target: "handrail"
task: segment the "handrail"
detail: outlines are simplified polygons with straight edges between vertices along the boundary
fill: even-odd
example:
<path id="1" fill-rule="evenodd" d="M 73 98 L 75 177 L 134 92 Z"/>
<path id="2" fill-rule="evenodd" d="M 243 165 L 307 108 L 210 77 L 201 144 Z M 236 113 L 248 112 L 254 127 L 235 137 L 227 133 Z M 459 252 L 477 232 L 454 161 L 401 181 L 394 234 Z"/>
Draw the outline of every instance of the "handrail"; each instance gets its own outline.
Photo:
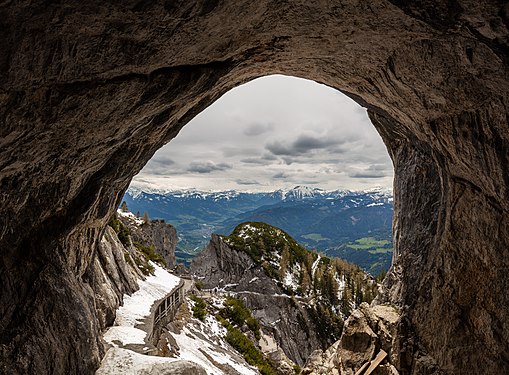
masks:
<path id="1" fill-rule="evenodd" d="M 173 318 L 177 310 L 183 302 L 183 295 L 182 290 L 185 282 L 181 279 L 178 285 L 173 289 L 171 293 L 166 296 L 158 305 L 155 311 L 154 316 L 154 327 L 164 318 L 169 315 Z"/>

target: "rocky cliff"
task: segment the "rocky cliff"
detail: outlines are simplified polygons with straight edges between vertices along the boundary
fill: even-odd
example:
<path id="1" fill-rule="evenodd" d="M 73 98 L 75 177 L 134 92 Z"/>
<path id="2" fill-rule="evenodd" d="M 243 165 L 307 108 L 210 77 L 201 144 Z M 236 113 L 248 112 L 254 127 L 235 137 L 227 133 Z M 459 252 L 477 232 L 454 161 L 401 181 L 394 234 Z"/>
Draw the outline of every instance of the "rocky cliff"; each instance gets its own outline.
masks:
<path id="1" fill-rule="evenodd" d="M 337 264 L 330 259 L 311 252 L 298 245 L 289 235 L 279 229 L 263 223 L 243 223 L 238 226 L 229 237 L 214 235 L 207 248 L 194 259 L 191 265 L 191 271 L 197 280 L 202 283 L 204 288 L 219 292 L 232 293 L 242 300 L 258 320 L 266 333 L 275 340 L 277 346 L 293 361 L 299 365 L 303 365 L 311 353 L 318 348 L 325 349 L 340 337 L 343 321 L 353 308 L 365 298 L 371 301 L 376 285 L 370 278 L 356 267 L 343 262 Z"/>
<path id="2" fill-rule="evenodd" d="M 487 375 L 509 373 L 509 312 L 502 307 L 509 305 L 507 265 L 509 261 L 509 7 L 500 0 L 374 1 L 345 0 L 340 2 L 311 1 L 128 1 L 117 2 L 64 0 L 58 3 L 36 0 L 29 2 L 3 1 L 0 6 L 0 369 L 4 373 L 92 374 L 104 352 L 98 337 L 102 328 L 95 310 L 95 298 L 86 276 L 106 225 L 132 178 L 162 145 L 170 141 L 197 114 L 230 89 L 259 76 L 280 73 L 314 80 L 343 91 L 367 108 L 392 157 L 395 169 L 394 260 L 381 301 L 399 305 L 405 318 L 399 332 L 408 339 L 399 364 L 401 372 L 428 374 L 436 370 L 417 361 L 423 351 L 447 374 L 464 374 L 479 368 Z"/>
<path id="3" fill-rule="evenodd" d="M 115 311 L 122 303 L 122 298 L 124 294 L 130 294 L 138 290 L 137 277 L 144 277 L 137 267 L 132 267 L 133 261 L 127 261 L 132 257 L 119 240 L 114 230 L 108 226 L 99 245 L 98 251 L 96 252 L 87 276 L 87 281 L 91 286 L 95 295 L 97 315 L 99 319 L 100 324 L 105 327 L 113 324 L 115 317 Z"/>
<path id="4" fill-rule="evenodd" d="M 152 247 L 156 253 L 160 255 L 163 259 L 167 268 L 171 269 L 176 266 L 176 259 L 175 252 L 178 239 L 176 229 L 171 225 L 164 222 L 164 220 L 149 220 L 146 222 L 136 217 L 130 213 L 124 213 L 120 211 L 118 213 L 118 217 L 121 222 L 128 227 L 133 241 L 141 244 L 147 247 Z"/>
<path id="5" fill-rule="evenodd" d="M 368 304 L 364 303 L 352 313 L 345 323 L 344 329 L 340 340 L 326 350 L 316 350 L 309 358 L 305 366 L 302 370 L 301 375 L 352 375 L 366 371 L 372 365 L 373 375 L 400 375 L 395 365 L 403 349 L 400 345 L 398 333 L 398 325 L 400 321 L 399 311 L 394 307 L 386 305 L 378 305 L 370 308 Z M 440 374 L 435 367 L 435 374 Z M 376 361 L 377 357 L 381 361 Z"/>

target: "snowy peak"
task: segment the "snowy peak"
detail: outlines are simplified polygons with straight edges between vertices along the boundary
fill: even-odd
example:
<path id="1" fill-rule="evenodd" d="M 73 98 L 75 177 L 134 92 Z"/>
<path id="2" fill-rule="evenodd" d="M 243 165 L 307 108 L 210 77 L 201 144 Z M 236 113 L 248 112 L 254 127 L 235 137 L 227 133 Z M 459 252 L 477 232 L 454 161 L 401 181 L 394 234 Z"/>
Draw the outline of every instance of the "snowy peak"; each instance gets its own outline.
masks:
<path id="1" fill-rule="evenodd" d="M 318 188 L 313 188 L 305 186 L 297 186 L 292 189 L 288 191 L 284 194 L 284 200 L 299 200 L 309 198 L 321 197 L 327 193 L 323 190 Z"/>
<path id="2" fill-rule="evenodd" d="M 187 189 L 167 190 L 143 187 L 130 186 L 126 193 L 134 199 L 144 196 L 154 195 L 184 199 L 193 199 L 204 200 L 208 199 L 216 201 L 219 200 L 230 200 L 238 197 L 242 195 L 267 196 L 281 200 L 298 200 L 314 198 L 323 198 L 327 197 L 334 198 L 340 198 L 347 195 L 358 194 L 365 194 L 374 197 L 392 197 L 392 190 L 388 188 L 375 188 L 363 191 L 354 191 L 342 189 L 327 191 L 319 188 L 300 185 L 290 189 L 280 189 L 270 192 L 246 192 L 234 190 L 216 191 L 205 191 L 194 189 Z"/>

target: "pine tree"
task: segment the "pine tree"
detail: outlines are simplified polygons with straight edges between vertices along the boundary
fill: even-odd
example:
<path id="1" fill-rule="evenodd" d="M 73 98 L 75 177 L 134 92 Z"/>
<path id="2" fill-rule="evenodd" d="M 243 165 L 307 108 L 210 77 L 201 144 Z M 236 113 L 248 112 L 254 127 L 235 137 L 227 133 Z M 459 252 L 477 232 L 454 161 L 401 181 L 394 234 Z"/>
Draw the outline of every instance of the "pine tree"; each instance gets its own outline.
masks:
<path id="1" fill-rule="evenodd" d="M 148 223 L 149 221 L 149 217 L 147 212 L 145 210 L 143 217 L 143 221 L 144 223 Z"/>
<path id="2" fill-rule="evenodd" d="M 302 292 L 303 294 L 307 294 L 308 290 L 309 292 L 311 281 L 310 274 L 306 268 L 305 264 L 303 262 L 301 266 L 302 270 L 302 274 L 300 286 L 301 286 Z"/>
<path id="3" fill-rule="evenodd" d="M 284 279 L 287 270 L 289 266 L 290 258 L 290 251 L 287 244 L 285 242 L 281 256 L 280 263 L 280 277 Z"/>
<path id="4" fill-rule="evenodd" d="M 126 212 L 128 212 L 128 208 L 126 203 L 124 200 L 121 205 L 121 211 L 125 213 Z"/>
<path id="5" fill-rule="evenodd" d="M 305 258 L 305 267 L 308 273 L 309 271 L 310 275 L 312 271 L 312 266 L 313 262 L 314 262 L 312 253 L 311 252 L 307 252 Z"/>

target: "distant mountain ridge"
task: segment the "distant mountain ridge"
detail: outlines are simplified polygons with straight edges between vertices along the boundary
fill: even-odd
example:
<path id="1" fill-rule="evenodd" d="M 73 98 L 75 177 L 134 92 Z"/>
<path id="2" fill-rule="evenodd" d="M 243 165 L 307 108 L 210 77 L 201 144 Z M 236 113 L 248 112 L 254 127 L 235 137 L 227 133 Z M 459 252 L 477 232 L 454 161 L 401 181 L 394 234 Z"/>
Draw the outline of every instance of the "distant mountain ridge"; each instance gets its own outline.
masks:
<path id="1" fill-rule="evenodd" d="M 229 234 L 240 222 L 251 221 L 261 221 L 281 228 L 307 247 L 322 251 L 331 256 L 337 256 L 356 263 L 373 274 L 386 270 L 390 264 L 392 253 L 392 236 L 391 231 L 393 207 L 392 192 L 388 189 L 378 188 L 362 191 L 338 190 L 330 191 L 304 186 L 297 186 L 291 189 L 281 189 L 270 192 L 242 192 L 234 190 L 212 192 L 195 190 L 175 190 L 171 191 L 153 190 L 147 191 L 131 186 L 123 198 L 132 212 L 148 213 L 151 219 L 163 219 L 175 226 L 178 233 L 177 257 L 182 261 L 188 262 L 198 251 L 205 247 L 212 233 Z"/>

